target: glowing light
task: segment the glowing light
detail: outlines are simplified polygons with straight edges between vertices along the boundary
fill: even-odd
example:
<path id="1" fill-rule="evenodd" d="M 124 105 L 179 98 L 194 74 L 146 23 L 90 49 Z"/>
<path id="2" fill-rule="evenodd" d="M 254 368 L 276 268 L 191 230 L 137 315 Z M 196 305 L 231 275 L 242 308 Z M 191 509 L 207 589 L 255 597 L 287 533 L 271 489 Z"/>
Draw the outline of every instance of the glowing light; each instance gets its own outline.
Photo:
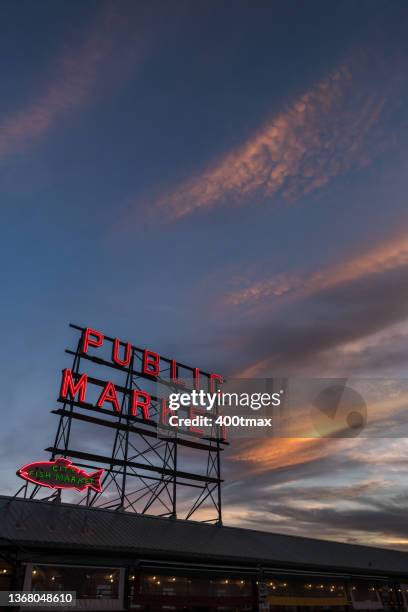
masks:
<path id="1" fill-rule="evenodd" d="M 24 466 L 17 471 L 18 476 L 37 485 L 44 486 L 49 488 L 60 489 L 68 488 L 82 491 L 86 488 L 90 488 L 96 491 L 101 492 L 101 487 L 100 480 L 104 470 L 100 469 L 90 474 L 72 464 L 72 462 L 64 457 L 60 457 L 54 461 L 33 462 Z"/>
<path id="2" fill-rule="evenodd" d="M 121 343 L 117 337 L 113 343 L 112 352 L 112 361 L 120 366 L 126 366 L 130 364 L 132 351 L 132 346 L 129 342 L 126 344 L 126 348 L 125 355 L 123 361 L 119 356 L 119 351 Z"/>
<path id="3" fill-rule="evenodd" d="M 86 328 L 83 335 L 82 352 L 87 353 L 89 346 L 98 347 L 102 346 L 104 341 L 104 336 L 98 331 L 90 328 Z"/>
<path id="4" fill-rule="evenodd" d="M 155 377 L 159 376 L 160 372 L 160 356 L 156 352 L 145 349 L 143 355 L 143 366 L 142 370 L 144 374 L 146 374 Z"/>

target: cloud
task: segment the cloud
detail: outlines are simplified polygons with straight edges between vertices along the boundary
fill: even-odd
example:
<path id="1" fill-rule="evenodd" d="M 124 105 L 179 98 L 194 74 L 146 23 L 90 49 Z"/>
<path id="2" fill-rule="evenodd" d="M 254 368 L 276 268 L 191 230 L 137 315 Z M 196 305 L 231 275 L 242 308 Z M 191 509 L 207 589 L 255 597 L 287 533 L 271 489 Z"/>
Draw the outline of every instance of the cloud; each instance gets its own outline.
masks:
<path id="1" fill-rule="evenodd" d="M 408 441 L 385 436 L 401 436 L 401 419 L 406 422 L 406 394 L 396 394 L 392 388 L 390 394 L 379 394 L 378 402 L 369 406 L 368 413 L 374 439 L 361 436 L 354 439 L 307 438 L 271 439 L 235 443 L 228 456 L 232 465 L 229 479 L 239 484 L 226 490 L 227 519 L 237 525 L 262 529 L 267 525 L 275 531 L 408 549 L 408 535 L 405 523 L 407 492 L 400 484 L 400 475 Z M 237 363 L 246 364 L 238 371 L 242 377 L 277 376 L 357 377 L 389 374 L 395 378 L 398 365 L 406 367 L 408 326 L 408 292 L 406 285 L 408 258 L 408 241 L 401 235 L 347 258 L 344 262 L 323 268 L 289 289 L 285 298 L 269 291 L 243 302 L 224 301 L 225 316 L 236 321 L 229 343 Z M 245 483 L 246 495 L 252 506 L 243 506 L 240 482 Z M 299 422 L 299 436 L 302 428 L 307 432 L 310 422 Z"/>
<path id="2" fill-rule="evenodd" d="M 309 299 L 290 304 L 284 311 L 277 313 L 267 309 L 238 332 L 233 327 L 230 332 L 231 340 L 227 339 L 235 355 L 235 377 L 280 376 L 317 376 L 350 377 L 362 372 L 369 373 L 372 366 L 379 365 L 376 375 L 384 375 L 380 344 L 365 353 L 363 362 L 359 362 L 358 350 L 349 360 L 344 353 L 343 347 L 408 319 L 408 289 L 406 283 L 406 270 L 402 268 L 376 278 L 371 278 L 345 286 L 335 287 Z M 406 353 L 401 346 L 398 354 L 394 354 L 394 368 L 396 358 L 405 359 Z"/>
<path id="3" fill-rule="evenodd" d="M 245 459 L 245 449 L 236 449 L 229 458 L 228 484 L 224 490 L 225 517 L 230 524 L 297 535 L 356 542 L 402 548 L 408 548 L 408 533 L 404 519 L 408 494 L 400 482 L 401 462 L 407 451 L 407 440 L 382 440 L 351 439 L 323 441 L 329 445 L 319 454 L 317 444 L 311 454 L 303 461 L 305 447 L 313 448 L 303 441 L 278 442 L 277 452 L 269 456 L 266 448 L 262 449 L 255 467 L 249 454 Z M 245 483 L 245 498 L 251 500 L 250 506 L 243 503 L 242 490 Z M 265 457 L 262 472 L 258 469 L 262 452 Z M 379 472 L 378 455 L 386 457 Z M 275 458 L 268 469 L 268 456 Z M 300 449 L 295 463 L 296 448 Z M 289 455 L 288 460 L 284 457 L 287 450 Z M 282 460 L 277 459 L 280 451 Z"/>
<path id="4" fill-rule="evenodd" d="M 232 456 L 234 460 L 243 460 L 248 463 L 254 463 L 256 469 L 262 470 L 266 469 L 270 470 L 293 466 L 318 459 L 324 456 L 330 452 L 328 448 L 327 440 L 317 439 L 295 438 L 288 439 L 277 439 L 261 441 L 254 445 L 253 441 L 245 448 Z"/>
<path id="5" fill-rule="evenodd" d="M 407 508 L 403 505 L 396 505 L 392 499 L 381 508 L 377 506 L 374 496 L 369 499 L 365 498 L 366 507 L 362 504 L 354 508 L 339 508 L 334 504 L 328 507 L 323 504 L 315 504 L 309 503 L 302 498 L 298 498 L 294 490 L 292 497 L 292 503 L 288 504 L 280 500 L 279 495 L 274 502 L 272 495 L 261 505 L 256 504 L 248 511 L 243 523 L 253 528 L 263 529 L 269 524 L 275 531 L 312 537 L 331 539 L 388 547 L 407 549 L 408 537 L 408 531 L 405 517 Z M 299 503 L 294 503 L 295 498 Z M 235 505 L 231 505 L 232 511 Z"/>
<path id="6" fill-rule="evenodd" d="M 227 153 L 201 173 L 160 197 L 153 207 L 166 212 L 173 218 L 183 217 L 201 208 L 209 209 L 226 202 L 230 205 L 278 196 L 287 201 L 291 201 L 320 189 L 332 179 L 356 166 L 367 165 L 384 145 L 384 135 L 376 130 L 387 107 L 390 89 L 387 85 L 387 77 L 380 60 L 360 51 L 353 54 L 353 58 L 345 62 L 320 82 L 312 86 L 279 112 L 274 113 L 257 132 L 236 149 Z M 373 62 L 378 68 L 378 73 L 372 71 Z"/>
<path id="7" fill-rule="evenodd" d="M 296 415 L 292 416 L 297 432 L 296 436 L 290 437 L 291 427 L 289 426 L 288 432 L 264 439 L 258 439 L 256 444 L 251 440 L 234 442 L 234 446 L 231 450 L 230 457 L 233 461 L 243 462 L 245 468 L 251 475 L 292 470 L 296 473 L 300 466 L 304 467 L 342 453 L 359 463 L 370 464 L 378 460 L 378 455 L 360 452 L 360 448 L 376 439 L 383 442 L 389 438 L 388 446 L 383 454 L 385 464 L 400 464 L 400 458 L 395 449 L 400 449 L 399 438 L 405 443 L 407 424 L 406 409 L 408 394 L 406 389 L 398 393 L 391 385 L 384 382 L 377 393 L 377 385 L 372 384 L 372 393 L 364 396 L 367 402 L 367 423 L 356 443 L 357 438 L 345 428 L 343 414 L 334 419 L 327 434 L 321 437 L 318 431 L 312 427 L 319 415 L 311 414 L 310 407 L 306 406 Z M 364 380 L 366 389 L 369 385 Z M 328 419 L 324 417 L 323 425 Z M 347 405 L 344 409 L 348 412 Z"/>
<path id="8" fill-rule="evenodd" d="M 98 13 L 93 24 L 85 33 L 82 40 L 75 48 L 66 49 L 60 56 L 55 73 L 50 77 L 43 93 L 30 101 L 21 109 L 3 120 L 0 124 L 0 159 L 5 157 L 44 135 L 65 115 L 76 110 L 86 103 L 95 91 L 97 84 L 104 81 L 110 70 L 118 46 L 122 45 L 129 26 L 127 22 L 129 15 L 124 15 L 123 11 L 118 11 L 112 3 L 108 3 L 100 13 Z M 126 54 L 126 58 L 133 58 L 133 50 Z"/>
<path id="9" fill-rule="evenodd" d="M 389 271 L 408 266 L 408 238 L 406 234 L 371 248 L 346 260 L 342 263 L 321 269 L 309 275 L 294 274 L 290 275 L 284 274 L 256 282 L 240 290 L 227 294 L 224 299 L 228 303 L 236 305 L 247 304 L 251 305 L 266 299 L 271 303 L 271 300 L 279 300 L 283 298 L 296 298 L 308 296 L 323 290 L 351 283 L 365 278 L 383 274 Z"/>

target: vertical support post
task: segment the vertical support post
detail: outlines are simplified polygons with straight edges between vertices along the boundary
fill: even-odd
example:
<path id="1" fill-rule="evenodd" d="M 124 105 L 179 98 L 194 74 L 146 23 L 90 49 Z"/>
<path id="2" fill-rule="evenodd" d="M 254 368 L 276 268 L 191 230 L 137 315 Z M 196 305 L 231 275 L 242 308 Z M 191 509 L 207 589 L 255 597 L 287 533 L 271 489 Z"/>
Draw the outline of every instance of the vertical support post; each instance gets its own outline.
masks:
<path id="1" fill-rule="evenodd" d="M 127 427 L 125 432 L 124 437 L 125 446 L 123 456 L 125 463 L 123 467 L 122 480 L 121 493 L 120 500 L 120 507 L 124 508 L 125 503 L 126 489 L 127 471 L 127 467 L 126 463 L 128 460 L 129 438 L 129 427 L 130 423 L 129 418 L 129 412 L 131 397 L 129 393 L 128 408 L 126 414 L 126 423 Z M 126 384 L 125 388 L 130 391 L 132 387 L 132 374 L 134 367 L 134 352 L 132 351 L 130 362 L 128 368 L 128 373 L 126 379 Z M 123 414 L 124 408 L 126 404 L 126 394 L 124 394 L 123 397 L 121 409 L 121 413 L 119 421 L 121 421 Z"/>
<path id="2" fill-rule="evenodd" d="M 172 514 L 173 518 L 177 518 L 177 453 L 177 449 L 178 447 L 177 442 L 177 438 L 173 443 L 173 467 L 174 471 L 173 480 L 173 489 L 172 494 L 173 512 Z"/>
<path id="3" fill-rule="evenodd" d="M 54 444 L 54 448 L 62 447 L 65 451 L 68 449 L 71 430 L 72 419 L 70 416 L 62 415 L 60 417 L 55 439 Z M 83 339 L 83 331 L 78 341 L 73 363 L 72 370 L 74 376 L 79 373 L 81 347 Z M 69 413 L 73 412 L 73 401 L 66 401 L 64 404 L 64 411 L 67 405 L 69 406 Z M 55 453 L 53 452 L 51 456 L 51 460 L 55 460 Z"/>
<path id="4" fill-rule="evenodd" d="M 222 526 L 222 508 L 221 485 L 221 472 L 220 449 L 220 441 L 217 436 L 217 452 L 216 450 L 217 458 L 216 457 L 217 465 L 217 475 L 218 481 L 217 485 L 218 509 L 218 524 Z"/>
<path id="5" fill-rule="evenodd" d="M 77 394 L 72 392 L 64 398 L 59 397 L 58 401 L 63 404 L 63 409 L 52 411 L 60 415 L 53 447 L 46 449 L 51 455 L 51 461 L 58 455 L 70 454 L 85 461 L 78 466 L 91 470 L 99 468 L 100 462 L 107 465 L 102 481 L 103 492 L 87 489 L 78 503 L 110 509 L 128 509 L 145 514 L 152 507 L 165 510 L 158 516 L 177 517 L 178 487 L 189 487 L 195 492 L 192 505 L 185 518 L 189 518 L 206 503 L 211 505 L 211 517 L 207 522 L 222 524 L 221 475 L 221 445 L 224 441 L 217 425 L 213 427 L 211 433 L 204 443 L 190 441 L 193 435 L 186 431 L 162 438 L 158 435 L 160 399 L 151 394 L 153 401 L 149 420 L 146 424 L 137 414 L 134 419 L 130 412 L 132 394 L 135 389 L 143 390 L 138 379 L 161 380 L 167 385 L 174 383 L 173 361 L 163 357 L 163 361 L 168 363 L 169 369 L 163 369 L 156 375 L 150 375 L 139 368 L 138 359 L 142 363 L 144 350 L 133 345 L 128 368 L 124 362 L 114 363 L 100 356 L 82 353 L 85 328 L 71 324 L 70 326 L 80 332 L 75 352 L 67 349 L 67 353 L 73 356 L 72 367 L 73 378 L 78 381 L 84 361 L 114 368 L 122 374 L 122 382 L 126 375 L 125 385 L 117 385 L 119 392 L 123 394 L 120 412 L 116 413 L 114 420 L 101 418 L 108 412 L 102 407 L 100 416 L 85 416 L 84 411 L 97 409 L 94 405 L 76 398 Z M 70 440 L 73 419 L 115 429 L 110 453 L 106 456 L 75 450 L 75 439 Z M 200 451 L 202 463 L 207 459 L 206 472 L 201 475 L 199 467 L 196 474 L 178 470 L 183 463 L 183 448 L 180 444 Z M 44 499 L 56 501 L 61 501 L 61 489 Z M 31 498 L 35 498 L 42 489 L 36 485 L 31 492 Z M 93 385 L 105 385 L 103 380 L 89 378 Z M 117 339 L 104 335 L 104 342 L 113 344 Z M 24 496 L 29 496 L 28 482 L 24 484 Z M 209 373 L 202 373 L 209 385 L 211 378 Z M 193 372 L 194 368 L 182 365 L 188 371 Z M 153 475 L 154 470 L 160 475 Z M 156 436 L 156 442 L 151 441 Z"/>

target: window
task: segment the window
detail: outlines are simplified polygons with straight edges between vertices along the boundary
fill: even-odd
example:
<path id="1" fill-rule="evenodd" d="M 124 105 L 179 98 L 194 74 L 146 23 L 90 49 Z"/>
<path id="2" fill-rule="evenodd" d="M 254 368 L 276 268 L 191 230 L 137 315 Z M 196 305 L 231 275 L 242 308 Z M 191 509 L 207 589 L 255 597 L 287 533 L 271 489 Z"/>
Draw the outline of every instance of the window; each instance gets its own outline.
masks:
<path id="1" fill-rule="evenodd" d="M 345 597 L 345 584 L 337 580 L 325 577 L 291 576 L 280 576 L 266 579 L 265 583 L 268 592 L 270 596 L 279 597 L 296 597 L 312 599 L 336 599 L 343 600 Z"/>
<path id="2" fill-rule="evenodd" d="M 84 606 L 88 609 L 103 610 L 116 609 L 123 598 L 123 570 L 116 568 L 81 566 L 29 564 L 26 571 L 25 590 L 40 591 L 75 591 L 79 609 Z M 84 602 L 83 606 L 80 601 Z"/>
<path id="3" fill-rule="evenodd" d="M 383 606 L 379 594 L 381 587 L 373 581 L 372 582 L 366 581 L 356 581 L 354 580 L 351 585 L 350 590 L 353 608 L 361 610 L 381 609 Z"/>
<path id="4" fill-rule="evenodd" d="M 4 563 L 0 565 L 0 590 L 9 590 L 12 573 L 12 566 Z"/>
<path id="5" fill-rule="evenodd" d="M 273 576 L 265 580 L 258 588 L 270 605 L 271 609 L 277 611 L 285 607 L 286 612 L 292 611 L 299 607 L 310 612 L 314 612 L 314 610 L 335 609 L 340 612 L 348 605 L 348 601 L 344 582 L 329 577 L 319 576 L 286 576 L 282 575 L 280 576 Z"/>
<path id="6" fill-rule="evenodd" d="M 253 585 L 253 577 L 204 573 L 200 574 L 178 568 L 171 573 L 162 571 L 143 570 L 139 573 L 136 569 L 129 572 L 129 580 L 130 604 L 133 609 L 138 609 L 138 606 L 149 604 L 154 611 L 159 604 L 162 608 L 179 610 L 181 606 L 185 612 L 191 609 L 198 610 L 204 606 L 210 606 L 211 609 L 232 607 L 236 610 L 249 610 L 256 601 Z"/>
<path id="7" fill-rule="evenodd" d="M 252 593 L 251 581 L 239 578 L 213 577 L 203 577 L 171 575 L 148 574 L 142 573 L 140 583 L 140 593 L 166 596 L 214 597 L 218 598 L 225 597 L 235 597 L 239 596 L 250 597 Z"/>

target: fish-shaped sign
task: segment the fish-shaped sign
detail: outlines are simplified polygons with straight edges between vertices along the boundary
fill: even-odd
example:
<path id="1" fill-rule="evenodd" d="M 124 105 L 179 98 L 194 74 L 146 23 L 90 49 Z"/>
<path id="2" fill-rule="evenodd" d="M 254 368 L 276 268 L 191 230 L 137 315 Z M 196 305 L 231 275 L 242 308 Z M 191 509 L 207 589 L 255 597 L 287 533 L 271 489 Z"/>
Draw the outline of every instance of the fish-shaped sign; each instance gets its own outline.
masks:
<path id="1" fill-rule="evenodd" d="M 99 469 L 92 473 L 88 473 L 84 470 L 72 464 L 70 460 L 64 457 L 60 457 L 53 461 L 45 461 L 35 462 L 25 465 L 16 472 L 18 476 L 35 484 L 55 489 L 75 489 L 81 491 L 87 488 L 91 489 L 97 492 L 101 492 L 101 479 L 104 469 Z"/>

